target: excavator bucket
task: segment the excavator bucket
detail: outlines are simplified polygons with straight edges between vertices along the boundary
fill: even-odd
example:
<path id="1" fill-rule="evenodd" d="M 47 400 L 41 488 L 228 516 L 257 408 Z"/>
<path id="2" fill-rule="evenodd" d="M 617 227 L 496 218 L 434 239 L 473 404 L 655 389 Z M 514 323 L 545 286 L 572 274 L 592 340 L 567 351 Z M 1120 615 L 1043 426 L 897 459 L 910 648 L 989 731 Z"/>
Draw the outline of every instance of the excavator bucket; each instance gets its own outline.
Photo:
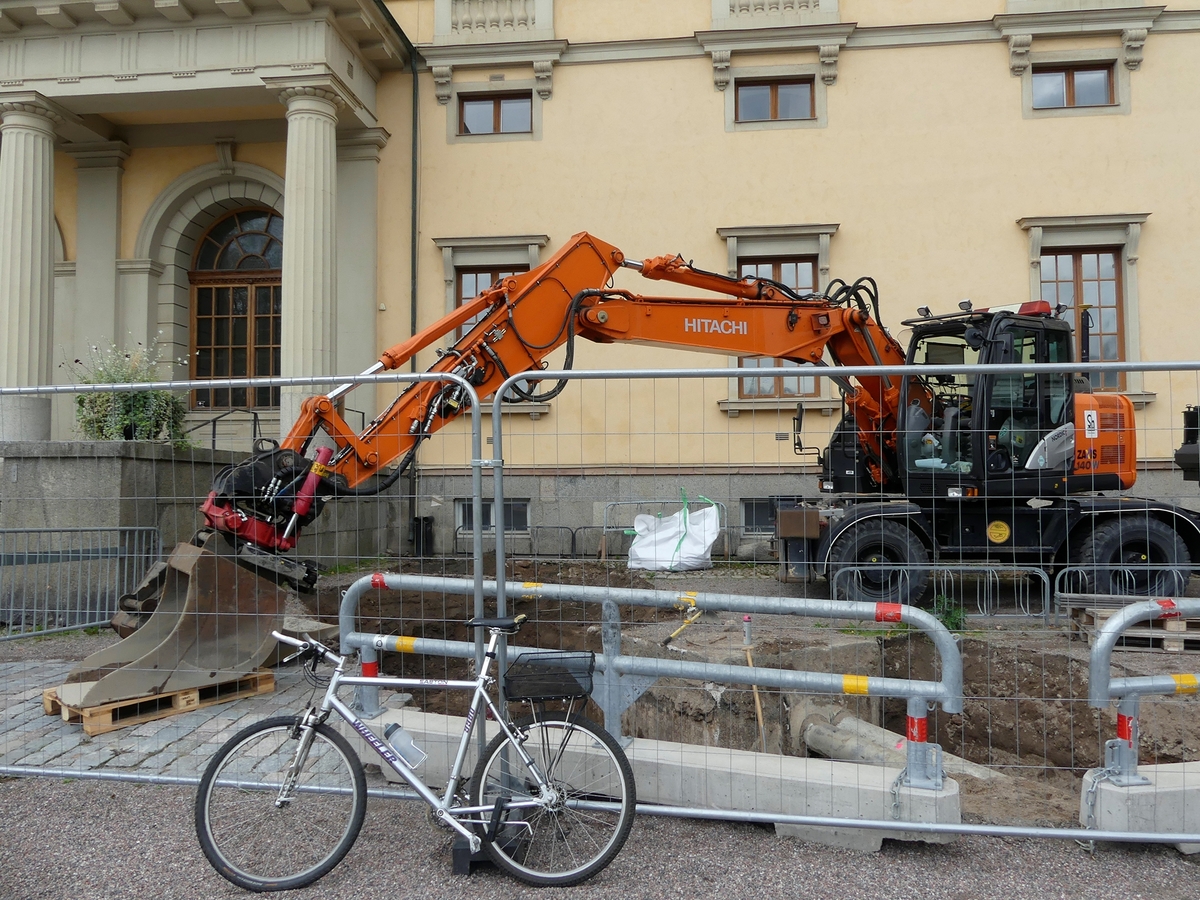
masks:
<path id="1" fill-rule="evenodd" d="M 222 684 L 249 675 L 268 658 L 277 644 L 270 632 L 282 625 L 287 590 L 236 562 L 233 549 L 222 535 L 212 532 L 199 544 L 178 544 L 165 564 L 151 571 L 137 593 L 152 592 L 158 583 L 157 599 L 143 598 L 142 608 L 153 607 L 153 613 L 127 638 L 86 658 L 68 676 L 65 684 L 57 689 L 58 700 L 67 707 L 82 708 Z"/>

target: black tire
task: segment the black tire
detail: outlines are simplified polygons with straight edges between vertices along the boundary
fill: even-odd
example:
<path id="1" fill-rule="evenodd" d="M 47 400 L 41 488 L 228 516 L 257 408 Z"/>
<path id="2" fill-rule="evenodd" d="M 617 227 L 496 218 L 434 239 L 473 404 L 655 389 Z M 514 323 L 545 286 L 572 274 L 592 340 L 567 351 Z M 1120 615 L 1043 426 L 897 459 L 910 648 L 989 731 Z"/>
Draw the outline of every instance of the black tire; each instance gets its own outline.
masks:
<path id="1" fill-rule="evenodd" d="M 1069 565 L 1082 569 L 1083 573 L 1072 586 L 1081 588 L 1083 593 L 1153 596 L 1176 596 L 1184 593 L 1191 570 L 1191 555 L 1179 534 L 1163 521 L 1146 515 L 1113 517 L 1099 522 L 1091 532 L 1076 542 Z"/>
<path id="2" fill-rule="evenodd" d="M 519 720 L 515 726 L 526 738 L 522 744 L 554 788 L 560 792 L 560 802 L 550 805 L 508 809 L 504 804 L 529 802 L 537 796 L 536 782 L 504 735 L 497 735 L 486 748 L 476 768 L 471 785 L 472 805 L 494 809 L 500 800 L 499 812 L 484 815 L 484 823 L 476 827 L 487 853 L 498 866 L 525 883 L 540 886 L 576 884 L 596 874 L 614 858 L 624 844 L 633 822 L 636 802 L 635 784 L 630 764 L 618 744 L 604 729 L 582 717 L 551 714 Z M 582 808 L 577 804 L 591 802 L 616 805 L 604 808 Z"/>
<path id="3" fill-rule="evenodd" d="M 869 519 L 850 526 L 836 539 L 830 551 L 828 577 L 832 586 L 836 586 L 836 597 L 850 601 L 916 604 L 925 594 L 930 581 L 929 556 L 923 543 L 902 523 L 886 519 Z M 855 567 L 855 571 L 839 576 L 838 572 L 847 567 Z M 868 567 L 877 563 L 881 567 L 875 570 Z"/>
<path id="4" fill-rule="evenodd" d="M 300 737 L 293 735 L 295 717 L 274 717 L 245 728 L 228 740 L 210 761 L 201 780 L 195 804 L 195 825 L 202 849 L 217 872 L 232 883 L 251 891 L 275 891 L 304 887 L 326 874 L 345 856 L 356 839 L 364 819 L 367 796 L 362 764 L 347 740 L 328 725 L 317 725 L 295 792 L 283 806 L 276 805 L 283 779 L 293 761 Z"/>

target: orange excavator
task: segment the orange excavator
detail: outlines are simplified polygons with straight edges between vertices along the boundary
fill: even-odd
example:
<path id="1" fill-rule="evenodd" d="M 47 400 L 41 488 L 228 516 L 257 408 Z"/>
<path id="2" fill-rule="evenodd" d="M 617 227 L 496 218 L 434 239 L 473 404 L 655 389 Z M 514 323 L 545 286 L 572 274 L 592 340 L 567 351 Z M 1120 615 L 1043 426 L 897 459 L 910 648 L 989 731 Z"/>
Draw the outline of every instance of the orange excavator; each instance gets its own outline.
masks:
<path id="1" fill-rule="evenodd" d="M 1133 407 L 1119 392 L 1092 392 L 1085 376 L 1018 370 L 1022 364 L 1073 362 L 1071 326 L 1043 301 L 974 311 L 966 301 L 956 313 L 904 320 L 913 335 L 906 349 L 880 324 L 877 293 L 871 279 L 835 283 L 820 293 L 803 293 L 763 277 L 737 279 L 699 269 L 678 255 L 631 261 L 616 247 L 581 232 L 535 270 L 502 279 L 472 301 L 386 353 L 366 374 L 402 367 L 417 353 L 466 325 L 470 328 L 428 371 L 459 374 L 486 397 L 512 375 L 541 370 L 549 353 L 565 344 L 568 369 L 577 337 L 600 343 L 627 342 L 712 351 L 727 356 L 773 357 L 824 368 L 843 390 L 846 411 L 821 459 L 823 499 L 780 495 L 777 533 L 783 576 L 807 578 L 849 567 L 856 573 L 843 587 L 854 599 L 915 601 L 924 595 L 934 561 L 988 562 L 1053 570 L 1074 565 L 1084 589 L 1144 593 L 1175 592 L 1200 554 L 1200 522 L 1192 512 L 1166 503 L 1100 495 L 1133 487 L 1137 461 Z M 225 473 L 202 508 L 209 527 L 276 557 L 294 546 L 297 533 L 329 499 L 382 492 L 411 464 L 420 443 L 465 410 L 464 390 L 452 383 L 414 383 L 359 434 L 337 413 L 337 400 L 352 384 L 304 402 L 300 417 L 282 444 Z M 710 293 L 695 297 L 647 296 L 611 287 L 613 275 L 621 268 Z M 836 366 L 926 365 L 929 376 L 837 378 Z M 946 371 L 949 366 L 1008 363 L 1008 369 L 979 377 Z M 540 393 L 514 387 L 517 400 L 549 400 L 564 388 L 561 383 Z M 330 445 L 305 456 L 319 432 Z"/>
<path id="2" fill-rule="evenodd" d="M 1180 591 L 1200 553 L 1200 517 L 1172 504 L 1104 494 L 1133 487 L 1137 462 L 1133 407 L 1120 393 L 1093 392 L 1085 375 L 1022 370 L 1022 365 L 1075 362 L 1070 325 L 1043 301 L 974 311 L 966 300 L 957 312 L 935 316 L 926 308 L 901 324 L 912 332 L 906 349 L 880 323 L 876 286 L 869 277 L 806 294 L 766 278 L 734 278 L 701 270 L 677 255 L 632 261 L 614 246 L 581 232 L 536 269 L 502 279 L 454 312 L 386 352 L 364 376 L 405 366 L 417 353 L 463 328 L 465 335 L 440 354 L 428 371 L 457 374 L 487 397 L 512 375 L 532 374 L 512 390 L 515 400 L 548 401 L 566 386 L 544 387 L 537 377 L 550 353 L 565 345 L 564 368 L 571 369 L 576 338 L 705 350 L 728 356 L 771 357 L 817 366 L 841 388 L 846 412 L 821 454 L 821 495 L 806 498 L 782 488 L 777 498 L 776 539 L 783 579 L 837 578 L 837 596 L 854 600 L 917 602 L 926 594 L 934 564 L 978 564 L 1074 570 L 1078 589 L 1106 593 L 1170 594 Z M 289 555 L 300 533 L 330 500 L 383 493 L 413 462 L 420 444 L 467 409 L 467 393 L 452 381 L 413 383 L 359 433 L 338 413 L 338 401 L 354 384 L 308 399 L 286 439 L 221 472 L 202 508 L 207 527 L 178 565 L 170 561 L 142 585 L 138 596 L 174 610 L 212 609 L 211 586 L 256 572 L 267 596 L 280 580 L 310 589 L 317 571 Z M 622 268 L 708 293 L 697 297 L 648 296 L 614 288 L 613 275 Z M 838 376 L 837 366 L 874 367 L 907 364 L 928 367 L 928 374 Z M 982 376 L 952 371 L 967 364 L 1000 364 Z M 214 568 L 201 591 L 193 582 L 206 564 Z M 797 409 L 795 447 L 801 453 L 802 410 Z M 238 609 L 252 601 L 244 586 Z M 265 622 L 272 612 L 254 600 Z M 262 628 L 242 641 L 254 646 Z"/>

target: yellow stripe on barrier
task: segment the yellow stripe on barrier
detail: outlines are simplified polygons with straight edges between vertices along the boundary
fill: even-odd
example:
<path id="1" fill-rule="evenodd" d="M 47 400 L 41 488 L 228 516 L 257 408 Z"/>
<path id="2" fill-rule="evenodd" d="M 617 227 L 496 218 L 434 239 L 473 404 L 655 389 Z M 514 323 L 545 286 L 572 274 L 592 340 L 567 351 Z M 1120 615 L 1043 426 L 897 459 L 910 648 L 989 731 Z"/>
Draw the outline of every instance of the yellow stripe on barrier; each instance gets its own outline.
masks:
<path id="1" fill-rule="evenodd" d="M 1176 674 L 1172 676 L 1176 683 L 1176 693 L 1196 693 L 1200 688 L 1200 684 L 1194 674 Z"/>
<path id="2" fill-rule="evenodd" d="M 413 652 L 415 647 L 416 637 L 412 636 L 397 636 L 395 640 L 396 644 L 395 650 L 398 652 Z"/>
<path id="3" fill-rule="evenodd" d="M 529 591 L 536 591 L 543 587 L 545 583 L 539 582 L 524 582 L 522 587 Z M 522 599 L 539 599 L 537 593 L 526 593 L 522 595 Z"/>
<path id="4" fill-rule="evenodd" d="M 855 675 L 843 675 L 843 693 L 848 694 L 862 694 L 864 695 L 869 693 L 868 684 L 869 680 L 867 676 Z"/>

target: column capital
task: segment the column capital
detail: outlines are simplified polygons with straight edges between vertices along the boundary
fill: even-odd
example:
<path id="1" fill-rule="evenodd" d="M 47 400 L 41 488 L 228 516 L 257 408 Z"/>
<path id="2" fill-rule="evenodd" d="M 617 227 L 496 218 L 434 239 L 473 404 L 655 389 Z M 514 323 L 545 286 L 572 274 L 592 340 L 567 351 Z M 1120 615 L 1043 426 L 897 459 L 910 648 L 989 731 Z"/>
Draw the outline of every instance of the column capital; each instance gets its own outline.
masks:
<path id="1" fill-rule="evenodd" d="M 120 141 L 105 141 L 67 144 L 61 149 L 74 158 L 78 169 L 103 168 L 122 168 L 131 151 L 128 145 Z"/>
<path id="2" fill-rule="evenodd" d="M 10 113 L 24 113 L 46 119 L 54 128 L 70 121 L 78 121 L 76 116 L 39 93 L 28 92 L 0 93 L 0 114 L 5 116 Z"/>
<path id="3" fill-rule="evenodd" d="M 279 102 L 290 108 L 294 101 L 311 98 L 324 101 L 332 105 L 335 111 L 345 107 L 357 107 L 361 105 L 353 93 L 342 81 L 332 74 L 267 77 L 263 79 L 265 86 L 277 95 Z"/>

